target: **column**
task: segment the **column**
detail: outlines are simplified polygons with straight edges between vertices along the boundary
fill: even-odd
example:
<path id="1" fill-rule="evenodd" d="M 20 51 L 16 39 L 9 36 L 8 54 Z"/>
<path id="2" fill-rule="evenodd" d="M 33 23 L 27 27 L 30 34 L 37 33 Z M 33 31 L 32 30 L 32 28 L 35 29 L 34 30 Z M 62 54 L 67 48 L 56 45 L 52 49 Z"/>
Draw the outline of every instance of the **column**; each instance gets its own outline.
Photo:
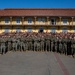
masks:
<path id="1" fill-rule="evenodd" d="M 60 26 L 61 24 L 61 17 L 59 17 L 60 19 Z"/>
<path id="2" fill-rule="evenodd" d="M 22 26 L 24 23 L 24 17 L 22 17 Z"/>
<path id="3" fill-rule="evenodd" d="M 0 33 L 2 33 L 2 26 L 1 26 L 0 27 Z M 0 16 L 0 25 L 1 25 L 1 18 Z"/>
<path id="4" fill-rule="evenodd" d="M 73 26 L 73 21 L 74 17 L 72 17 L 72 24 Z"/>
<path id="5" fill-rule="evenodd" d="M 0 25 L 1 23 L 1 16 L 0 18 Z"/>
<path id="6" fill-rule="evenodd" d="M 12 17 L 10 17 L 10 25 L 13 25 L 12 24 Z M 13 30 L 13 28 L 11 28 L 11 33 Z M 13 26 L 11 26 L 11 27 L 12 27 Z"/>
<path id="7" fill-rule="evenodd" d="M 34 17 L 35 21 L 34 20 L 34 25 L 36 25 L 36 17 Z"/>
<path id="8" fill-rule="evenodd" d="M 47 17 L 47 25 L 49 25 L 48 20 L 49 22 L 49 17 Z"/>
<path id="9" fill-rule="evenodd" d="M 10 23 L 12 26 L 12 17 L 10 17 Z"/>

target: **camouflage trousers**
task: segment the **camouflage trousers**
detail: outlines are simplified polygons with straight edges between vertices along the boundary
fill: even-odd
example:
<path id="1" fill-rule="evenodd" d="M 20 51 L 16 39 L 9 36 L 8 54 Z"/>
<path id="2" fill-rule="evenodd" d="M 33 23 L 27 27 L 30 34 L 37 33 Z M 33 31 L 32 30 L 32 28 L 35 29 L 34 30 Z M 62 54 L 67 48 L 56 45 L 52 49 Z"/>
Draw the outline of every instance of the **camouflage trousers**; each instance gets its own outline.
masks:
<path id="1" fill-rule="evenodd" d="M 40 49 L 40 43 L 36 42 L 34 42 L 34 51 L 39 51 Z"/>
<path id="2" fill-rule="evenodd" d="M 33 47 L 32 49 L 33 45 L 32 42 L 28 42 L 28 50 L 33 50 Z"/>
<path id="3" fill-rule="evenodd" d="M 2 45 L 1 44 L 0 51 L 1 49 L 1 54 L 6 53 L 6 47 Z"/>
<path id="4" fill-rule="evenodd" d="M 43 51 L 44 51 L 44 42 L 41 42 L 40 45 L 40 50 Z"/>
<path id="5" fill-rule="evenodd" d="M 12 46 L 13 51 L 17 51 L 17 44 L 15 43 L 13 43 Z"/>
<path id="6" fill-rule="evenodd" d="M 25 51 L 26 50 L 26 46 L 24 42 L 21 42 L 20 45 L 20 49 L 21 51 Z"/>
<path id="7" fill-rule="evenodd" d="M 75 53 L 75 48 L 72 48 L 72 55 L 74 55 Z"/>

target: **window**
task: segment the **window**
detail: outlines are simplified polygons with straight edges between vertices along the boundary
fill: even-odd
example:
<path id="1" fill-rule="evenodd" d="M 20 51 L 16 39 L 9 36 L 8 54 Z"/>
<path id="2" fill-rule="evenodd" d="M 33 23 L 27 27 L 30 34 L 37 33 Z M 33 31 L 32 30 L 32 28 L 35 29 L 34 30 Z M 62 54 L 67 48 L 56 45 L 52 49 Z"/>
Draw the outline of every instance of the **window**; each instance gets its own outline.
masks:
<path id="1" fill-rule="evenodd" d="M 63 19 L 63 24 L 66 25 L 67 25 L 67 21 L 69 21 L 67 19 Z"/>
<path id="2" fill-rule="evenodd" d="M 41 22 L 41 18 L 38 18 L 38 22 Z"/>
<path id="3" fill-rule="evenodd" d="M 32 23 L 32 18 L 28 18 L 28 23 Z"/>
<path id="4" fill-rule="evenodd" d="M 17 24 L 21 23 L 20 22 L 20 18 L 17 18 L 16 21 Z"/>
<path id="5" fill-rule="evenodd" d="M 45 22 L 45 18 L 42 18 L 42 22 Z"/>
<path id="6" fill-rule="evenodd" d="M 74 27 L 74 31 L 75 33 L 75 29 Z"/>
<path id="7" fill-rule="evenodd" d="M 63 28 L 62 31 L 63 32 L 67 32 L 67 28 Z"/>
<path id="8" fill-rule="evenodd" d="M 39 32 L 43 32 L 44 30 L 45 29 L 41 28 L 40 27 Z"/>
<path id="9" fill-rule="evenodd" d="M 16 32 L 20 32 L 22 30 L 20 28 L 16 28 Z"/>
<path id="10" fill-rule="evenodd" d="M 4 31 L 4 32 L 8 33 L 6 32 L 9 32 L 9 28 L 5 28 Z"/>
<path id="11" fill-rule="evenodd" d="M 38 22 L 42 22 L 40 21 L 45 22 L 45 18 L 38 18 Z"/>
<path id="12" fill-rule="evenodd" d="M 54 33 L 56 32 L 56 28 L 51 28 L 51 32 Z"/>
<path id="13" fill-rule="evenodd" d="M 5 18 L 5 23 L 9 23 L 9 18 Z"/>
<path id="14" fill-rule="evenodd" d="M 27 29 L 28 32 L 32 32 L 32 29 L 30 28 Z"/>
<path id="15" fill-rule="evenodd" d="M 56 25 L 56 19 L 54 18 L 52 19 L 51 20 L 51 25 Z"/>

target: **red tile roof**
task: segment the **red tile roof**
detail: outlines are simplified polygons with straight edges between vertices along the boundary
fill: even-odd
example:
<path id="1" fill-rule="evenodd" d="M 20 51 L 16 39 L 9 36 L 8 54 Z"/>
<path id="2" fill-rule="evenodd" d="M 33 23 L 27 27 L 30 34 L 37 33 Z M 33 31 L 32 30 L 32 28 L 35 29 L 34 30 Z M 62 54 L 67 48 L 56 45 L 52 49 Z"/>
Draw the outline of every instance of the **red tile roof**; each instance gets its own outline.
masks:
<path id="1" fill-rule="evenodd" d="M 64 8 L 66 9 L 61 8 L 63 9 L 59 8 L 54 8 L 56 9 L 52 8 L 54 9 L 46 8 L 48 9 L 44 8 L 22 8 L 20 9 L 10 8 L 8 9 L 1 9 L 0 12 L 0 16 L 75 16 L 75 9 L 70 9 Z"/>

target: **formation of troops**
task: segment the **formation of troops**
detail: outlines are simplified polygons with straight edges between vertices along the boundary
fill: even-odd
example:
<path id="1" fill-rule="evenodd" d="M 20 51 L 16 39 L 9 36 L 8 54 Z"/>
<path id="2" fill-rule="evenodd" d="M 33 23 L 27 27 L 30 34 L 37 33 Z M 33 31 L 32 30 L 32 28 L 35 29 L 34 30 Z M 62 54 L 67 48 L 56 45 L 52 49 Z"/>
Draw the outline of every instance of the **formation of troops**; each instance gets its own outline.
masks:
<path id="1" fill-rule="evenodd" d="M 3 54 L 4 54 L 9 51 L 51 51 L 65 54 L 66 55 L 72 55 L 74 58 L 75 50 L 75 33 L 47 33 L 41 32 L 43 33 L 28 32 L 15 32 L 11 33 L 4 33 L 0 34 L 0 53 Z"/>

